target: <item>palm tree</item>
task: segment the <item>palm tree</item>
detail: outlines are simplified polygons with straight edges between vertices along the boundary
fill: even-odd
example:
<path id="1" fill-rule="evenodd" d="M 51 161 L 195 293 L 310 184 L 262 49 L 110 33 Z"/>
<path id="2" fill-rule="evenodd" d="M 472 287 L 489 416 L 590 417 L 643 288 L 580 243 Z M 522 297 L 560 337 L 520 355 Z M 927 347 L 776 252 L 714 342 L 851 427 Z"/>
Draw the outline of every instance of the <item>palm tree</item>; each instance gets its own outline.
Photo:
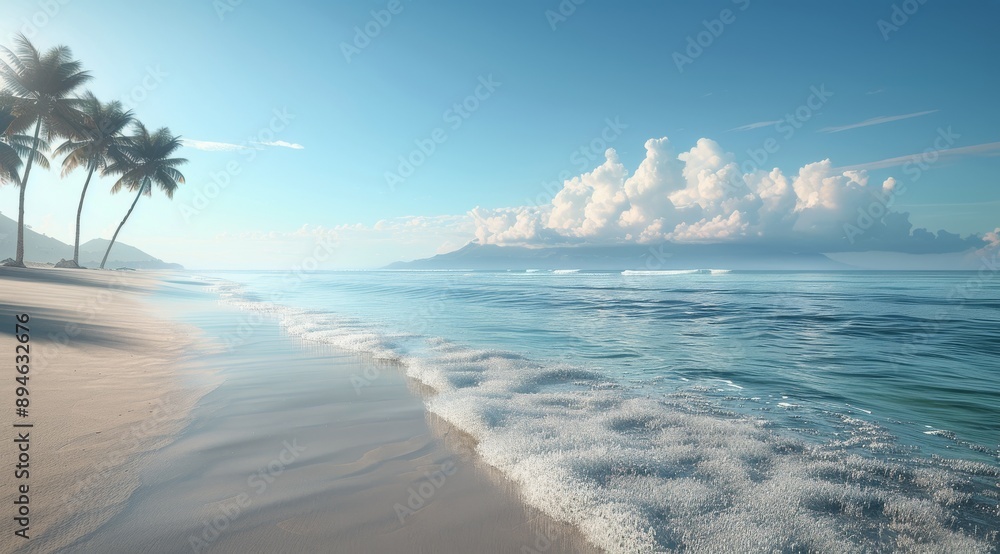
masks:
<path id="1" fill-rule="evenodd" d="M 134 120 L 133 112 L 124 110 L 120 102 L 102 103 L 92 92 L 88 91 L 80 99 L 80 110 L 82 117 L 77 132 L 55 150 L 55 155 L 66 155 L 62 167 L 62 177 L 80 167 L 86 167 L 88 172 L 81 194 L 77 212 L 73 262 L 75 266 L 79 266 L 79 255 L 81 220 L 85 196 L 92 178 L 96 170 L 106 168 L 112 163 L 111 152 L 124 144 L 123 130 Z"/>
<path id="2" fill-rule="evenodd" d="M 7 133 L 20 133 L 34 126 L 33 143 L 27 156 L 20 189 L 16 265 L 23 267 L 24 251 L 24 205 L 25 191 L 32 167 L 39 159 L 37 155 L 41 146 L 41 137 L 48 139 L 61 136 L 71 136 L 74 122 L 78 120 L 79 115 L 76 109 L 79 100 L 70 97 L 73 91 L 91 78 L 90 74 L 82 69 L 81 62 L 73 60 L 71 50 L 64 46 L 58 46 L 42 53 L 23 34 L 14 38 L 15 50 L 0 47 L 8 60 L 0 60 L 0 78 L 4 83 L 6 92 L 14 97 L 13 118 Z"/>
<path id="3" fill-rule="evenodd" d="M 112 238 L 100 266 L 102 270 L 119 233 L 131 214 L 142 195 L 151 195 L 154 183 L 171 199 L 179 183 L 184 184 L 185 178 L 175 167 L 186 163 L 187 159 L 171 157 L 182 145 L 180 136 L 173 136 L 168 128 L 161 128 L 151 135 L 148 130 L 141 122 L 134 122 L 134 136 L 129 137 L 121 144 L 111 149 L 110 154 L 113 162 L 104 169 L 103 174 L 121 175 L 110 191 L 115 194 L 124 187 L 136 193 L 136 197 Z"/>

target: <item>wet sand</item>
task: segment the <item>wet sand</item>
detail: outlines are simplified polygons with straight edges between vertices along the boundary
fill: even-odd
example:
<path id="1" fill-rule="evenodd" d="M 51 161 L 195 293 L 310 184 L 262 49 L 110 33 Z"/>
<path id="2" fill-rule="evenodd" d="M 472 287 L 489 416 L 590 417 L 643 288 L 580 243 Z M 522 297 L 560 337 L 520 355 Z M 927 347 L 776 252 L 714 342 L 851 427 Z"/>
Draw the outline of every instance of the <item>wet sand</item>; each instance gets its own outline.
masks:
<path id="1" fill-rule="evenodd" d="M 24 551 L 131 552 L 595 552 L 573 527 L 560 524 L 524 505 L 508 482 L 476 458 L 470 439 L 425 412 L 421 396 L 426 393 L 404 377 L 398 367 L 286 337 L 275 322 L 219 306 L 205 285 L 182 275 L 153 279 L 139 274 L 129 278 L 146 280 L 141 288 L 111 291 L 111 295 L 139 296 L 121 309 L 133 314 L 122 330 L 105 329 L 109 345 L 78 344 L 66 357 L 64 373 L 98 374 L 114 352 L 119 356 L 116 368 L 134 379 L 116 378 L 99 389 L 127 408 L 156 401 L 154 392 L 183 391 L 190 405 L 173 411 L 172 425 L 157 424 L 158 433 L 121 462 L 129 472 L 108 472 L 109 484 L 87 487 L 94 497 L 109 505 L 100 515 L 69 525 L 79 515 L 42 506 L 58 499 L 37 497 L 38 534 Z M 82 479 L 101 455 L 66 468 L 55 452 L 38 449 L 38 464 L 60 469 L 66 482 Z M 115 419 L 108 415 L 67 431 L 67 443 L 114 431 Z M 17 310 L 13 292 L 27 282 L 4 274 L 0 278 L 5 317 Z M 44 292 L 54 298 L 91 285 L 32 281 L 31 287 L 63 287 Z M 176 330 L 174 349 L 144 343 L 168 328 Z M 59 402 L 46 410 L 53 423 L 67 419 L 72 403 Z M 115 273 L 74 272 L 67 280 L 104 280 Z M 149 373 L 151 352 L 164 364 L 163 375 Z M 56 382 L 79 393 L 61 379 L 37 383 L 39 397 Z M 48 317 L 57 327 L 70 316 L 54 307 Z M 48 486 L 51 477 L 40 474 L 31 481 Z M 4 478 L 5 494 L 13 480 Z"/>

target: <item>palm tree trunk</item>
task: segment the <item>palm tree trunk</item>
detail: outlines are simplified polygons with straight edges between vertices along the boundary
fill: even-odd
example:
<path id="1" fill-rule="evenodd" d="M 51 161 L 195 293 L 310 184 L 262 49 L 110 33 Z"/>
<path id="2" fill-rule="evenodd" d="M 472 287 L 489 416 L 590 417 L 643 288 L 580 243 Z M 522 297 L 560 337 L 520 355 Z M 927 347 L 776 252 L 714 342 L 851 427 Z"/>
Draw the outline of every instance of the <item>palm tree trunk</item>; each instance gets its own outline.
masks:
<path id="1" fill-rule="evenodd" d="M 85 196 L 97 164 L 92 163 L 82 191 L 77 213 L 76 224 L 75 242 L 74 249 L 73 260 L 74 264 L 79 265 L 79 251 L 80 241 L 81 219 Z"/>
<path id="2" fill-rule="evenodd" d="M 38 148 L 40 131 L 42 119 L 39 117 L 35 127 L 33 147 L 29 155 L 24 174 L 21 180 L 19 203 L 18 229 L 16 253 L 16 265 L 24 268 L 24 215 L 25 193 L 26 187 L 32 166 L 35 154 Z"/>
<path id="3" fill-rule="evenodd" d="M 108 248 L 101 262 L 100 268 L 104 269 L 107 259 L 119 233 L 134 209 L 145 188 L 140 185 L 139 191 L 136 197 L 121 223 L 116 230 L 112 238 Z"/>

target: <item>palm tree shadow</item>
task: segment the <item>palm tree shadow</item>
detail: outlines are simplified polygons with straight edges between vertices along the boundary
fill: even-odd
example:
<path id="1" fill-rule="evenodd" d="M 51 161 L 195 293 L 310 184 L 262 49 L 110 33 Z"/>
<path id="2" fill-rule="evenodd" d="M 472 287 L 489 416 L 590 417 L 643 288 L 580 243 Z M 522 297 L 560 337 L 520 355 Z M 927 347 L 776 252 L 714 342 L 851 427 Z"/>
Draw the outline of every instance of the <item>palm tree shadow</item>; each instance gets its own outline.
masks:
<path id="1" fill-rule="evenodd" d="M 95 346 L 127 350 L 135 346 L 134 342 L 120 335 L 119 327 L 100 323 L 99 309 L 93 315 L 93 321 L 88 321 L 88 314 L 82 314 L 71 309 L 57 309 L 33 307 L 29 308 L 9 303 L 0 303 L 0 314 L 10 321 L 10 334 L 14 332 L 14 315 L 26 313 L 31 318 L 25 326 L 29 328 L 30 350 L 29 354 L 32 360 L 54 360 L 53 354 L 60 354 L 66 347 Z"/>
<path id="2" fill-rule="evenodd" d="M 78 270 L 59 270 L 24 268 L 0 267 L 0 281 L 19 281 L 27 283 L 43 283 L 117 291 L 141 292 L 147 290 L 143 287 L 129 283 L 125 280 L 109 281 L 108 277 L 113 273 L 105 272 Z"/>

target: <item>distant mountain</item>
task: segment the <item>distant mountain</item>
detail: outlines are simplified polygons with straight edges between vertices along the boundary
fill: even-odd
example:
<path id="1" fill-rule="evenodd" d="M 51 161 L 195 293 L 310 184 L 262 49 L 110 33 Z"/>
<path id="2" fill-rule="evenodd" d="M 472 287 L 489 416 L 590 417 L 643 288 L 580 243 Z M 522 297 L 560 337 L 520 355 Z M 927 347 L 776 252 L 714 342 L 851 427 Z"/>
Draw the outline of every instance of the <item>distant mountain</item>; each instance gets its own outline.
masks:
<path id="1" fill-rule="evenodd" d="M 820 253 L 797 252 L 759 245 L 711 244 L 683 244 L 667 243 L 654 245 L 575 246 L 534 248 L 488 245 L 471 243 L 459 250 L 425 259 L 390 264 L 386 269 L 476 269 L 495 270 L 520 269 L 650 270 L 713 269 L 756 270 L 782 269 L 787 270 L 846 270 L 854 267 L 833 260 Z"/>
<path id="2" fill-rule="evenodd" d="M 44 263 L 55 263 L 63 259 L 72 259 L 73 247 L 55 239 L 38 233 L 26 227 L 25 232 L 25 261 Z M 105 267 L 110 268 L 127 267 L 137 269 L 184 269 L 178 264 L 167 263 L 136 248 L 120 242 L 115 243 Z M 14 257 L 16 252 L 17 222 L 0 214 L 0 260 Z M 95 239 L 81 244 L 80 251 L 80 264 L 85 267 L 99 267 L 110 240 Z"/>

